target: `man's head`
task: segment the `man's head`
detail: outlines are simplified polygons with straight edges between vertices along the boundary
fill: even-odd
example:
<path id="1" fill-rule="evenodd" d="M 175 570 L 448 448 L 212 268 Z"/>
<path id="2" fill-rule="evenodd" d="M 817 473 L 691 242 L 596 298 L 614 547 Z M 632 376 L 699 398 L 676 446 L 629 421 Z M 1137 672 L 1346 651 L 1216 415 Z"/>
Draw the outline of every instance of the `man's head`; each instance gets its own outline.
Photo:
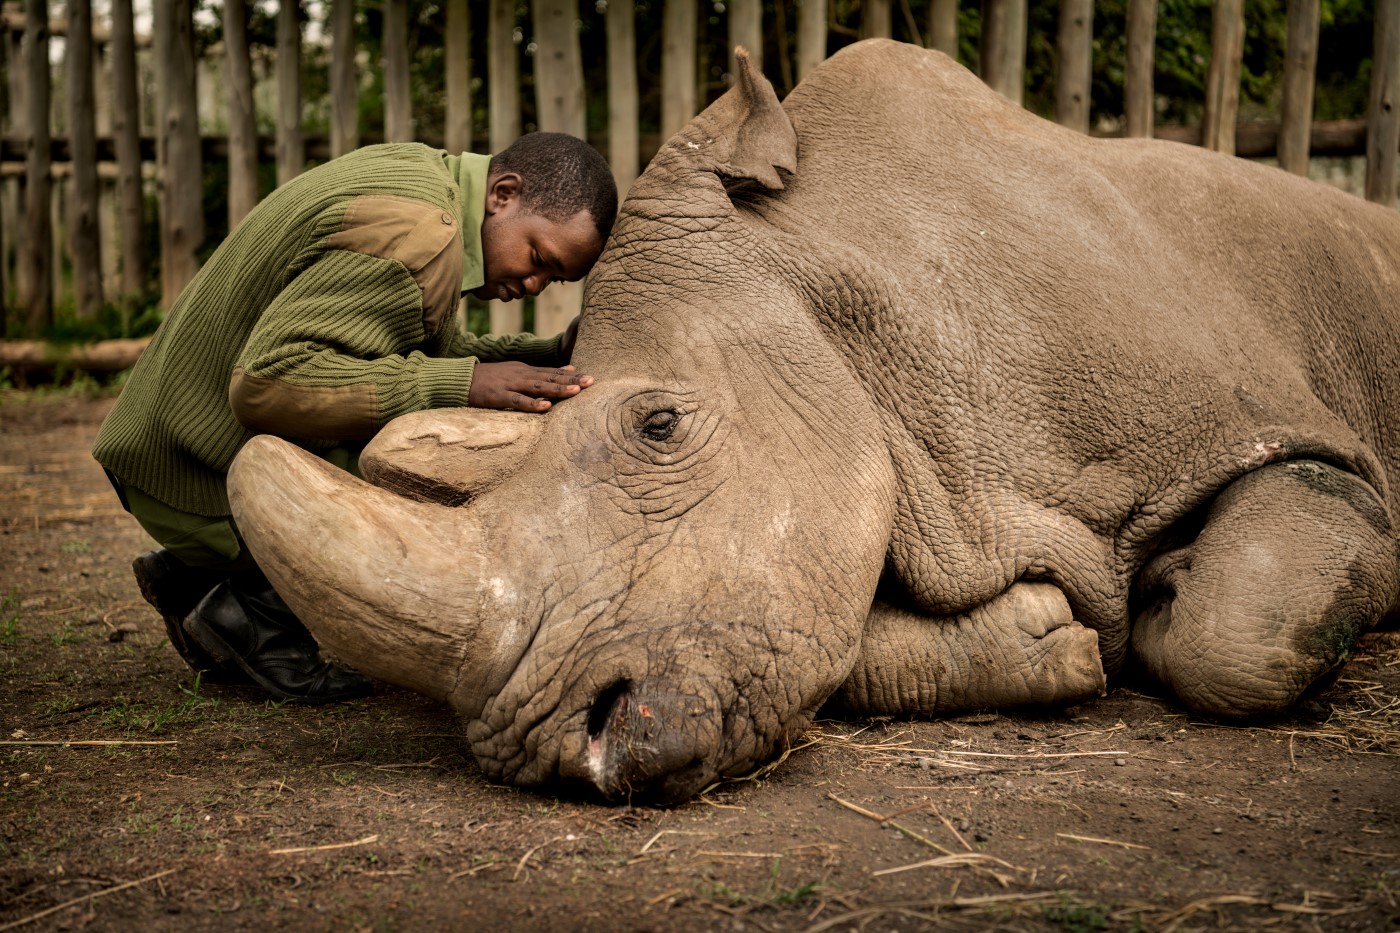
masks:
<path id="1" fill-rule="evenodd" d="M 482 234 L 485 283 L 474 293 L 480 298 L 510 300 L 540 293 L 551 281 L 575 281 L 582 278 L 595 263 L 611 229 L 617 210 L 617 188 L 605 159 L 587 143 L 566 134 L 542 132 L 524 135 L 490 160 Z"/>

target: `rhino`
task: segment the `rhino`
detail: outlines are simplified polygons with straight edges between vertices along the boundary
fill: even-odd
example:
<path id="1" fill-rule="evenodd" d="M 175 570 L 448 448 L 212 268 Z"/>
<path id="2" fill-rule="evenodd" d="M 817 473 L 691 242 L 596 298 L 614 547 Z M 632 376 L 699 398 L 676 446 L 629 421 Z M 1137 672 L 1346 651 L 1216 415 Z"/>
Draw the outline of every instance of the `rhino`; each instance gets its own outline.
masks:
<path id="1" fill-rule="evenodd" d="M 1328 684 L 1365 630 L 1395 619 L 1400 582 L 1392 479 L 1400 474 L 1400 213 L 1271 168 L 1168 141 L 1091 139 L 1045 121 L 1003 99 L 942 53 L 876 39 L 847 47 L 810 73 L 783 101 L 742 56 L 733 87 L 664 145 L 630 192 L 586 291 L 574 360 L 597 384 L 543 416 L 463 409 L 421 412 L 390 423 L 362 454 L 363 481 L 278 438 L 256 437 L 239 453 L 229 478 L 233 511 L 259 564 L 328 651 L 367 674 L 451 704 L 485 776 L 522 786 L 589 787 L 606 798 L 675 803 L 773 758 L 831 701 L 852 714 L 933 715 L 974 708 L 1075 704 L 1101 695 L 1110 679 L 1146 678 L 1191 711 L 1226 718 L 1274 717 Z"/>

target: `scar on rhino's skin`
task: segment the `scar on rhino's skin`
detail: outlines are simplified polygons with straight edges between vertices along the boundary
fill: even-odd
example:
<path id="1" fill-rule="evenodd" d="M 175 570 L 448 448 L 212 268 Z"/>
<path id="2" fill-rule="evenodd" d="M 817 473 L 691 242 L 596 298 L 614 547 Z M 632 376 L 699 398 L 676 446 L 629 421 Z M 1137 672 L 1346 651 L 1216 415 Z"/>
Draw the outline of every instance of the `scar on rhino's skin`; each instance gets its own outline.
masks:
<path id="1" fill-rule="evenodd" d="M 1315 461 L 1293 461 L 1288 464 L 1289 472 L 1304 485 L 1313 490 L 1341 500 L 1351 506 L 1371 527 L 1377 534 L 1389 537 L 1392 533 L 1392 524 L 1388 513 L 1360 478 L 1330 465 Z"/>

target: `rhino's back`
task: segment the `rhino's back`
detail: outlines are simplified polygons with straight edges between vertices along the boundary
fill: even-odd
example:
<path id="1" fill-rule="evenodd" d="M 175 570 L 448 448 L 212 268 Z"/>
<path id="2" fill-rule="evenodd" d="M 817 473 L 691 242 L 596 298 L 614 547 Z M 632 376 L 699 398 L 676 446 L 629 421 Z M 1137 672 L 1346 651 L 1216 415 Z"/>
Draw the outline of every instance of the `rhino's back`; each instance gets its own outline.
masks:
<path id="1" fill-rule="evenodd" d="M 823 64 L 784 103 L 799 133 L 799 170 L 775 216 L 801 219 L 807 231 L 868 251 L 869 264 L 904 304 L 896 310 L 966 377 L 960 400 L 984 418 L 967 445 L 1017 444 L 1042 459 L 1047 443 L 1060 448 L 1058 466 L 1031 466 L 1036 494 L 1047 493 L 1108 458 L 1131 458 L 1125 473 L 1139 502 L 1161 492 L 1176 477 L 1245 456 L 1272 433 L 1289 434 L 1295 450 L 1318 449 L 1357 467 L 1400 508 L 1386 477 L 1400 468 L 1400 214 L 1279 170 L 1161 140 L 1099 140 L 1066 130 L 1016 107 L 945 56 L 900 43 L 874 40 L 850 46 Z"/>
<path id="2" fill-rule="evenodd" d="M 1098 630 L 1109 668 L 1125 655 L 1130 581 L 1170 529 L 1242 474 L 1279 459 L 1313 456 L 1358 472 L 1400 515 L 1400 353 L 1395 295 L 1400 294 L 1400 215 L 1261 165 L 1164 142 L 1093 139 L 1044 121 L 1006 101 L 943 55 L 874 40 L 847 48 L 819 68 L 783 102 L 799 134 L 798 172 L 760 214 L 847 278 L 834 293 L 855 295 L 857 309 L 824 325 L 849 351 L 884 418 L 901 491 L 888 564 L 926 611 L 957 613 L 980 603 L 1028 573 L 1053 579 L 1065 589 L 1077 617 Z"/>

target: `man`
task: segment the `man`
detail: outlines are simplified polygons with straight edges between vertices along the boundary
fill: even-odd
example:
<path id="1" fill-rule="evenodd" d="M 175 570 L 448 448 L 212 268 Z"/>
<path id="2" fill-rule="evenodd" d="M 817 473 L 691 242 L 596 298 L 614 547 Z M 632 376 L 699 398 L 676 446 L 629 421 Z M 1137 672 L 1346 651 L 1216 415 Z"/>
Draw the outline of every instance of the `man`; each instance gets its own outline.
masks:
<path id="1" fill-rule="evenodd" d="M 543 412 L 593 382 L 569 365 L 576 322 L 557 338 L 476 338 L 460 332 L 455 313 L 463 293 L 509 301 L 540 293 L 550 282 L 580 280 L 597 260 L 615 217 L 617 193 L 606 161 L 585 143 L 561 133 L 528 134 L 494 157 L 447 154 L 415 143 L 367 147 L 317 167 L 276 190 L 237 226 L 180 296 L 143 354 L 92 447 L 127 509 L 164 548 L 138 557 L 133 568 L 144 597 L 162 614 L 173 646 L 209 682 L 257 684 L 279 699 L 316 704 L 366 695 L 369 681 L 320 659 L 314 639 L 282 602 L 247 552 L 229 511 L 225 472 L 240 447 L 257 432 L 278 434 L 351 471 L 363 443 L 392 418 L 415 410 L 466 405 Z"/>

